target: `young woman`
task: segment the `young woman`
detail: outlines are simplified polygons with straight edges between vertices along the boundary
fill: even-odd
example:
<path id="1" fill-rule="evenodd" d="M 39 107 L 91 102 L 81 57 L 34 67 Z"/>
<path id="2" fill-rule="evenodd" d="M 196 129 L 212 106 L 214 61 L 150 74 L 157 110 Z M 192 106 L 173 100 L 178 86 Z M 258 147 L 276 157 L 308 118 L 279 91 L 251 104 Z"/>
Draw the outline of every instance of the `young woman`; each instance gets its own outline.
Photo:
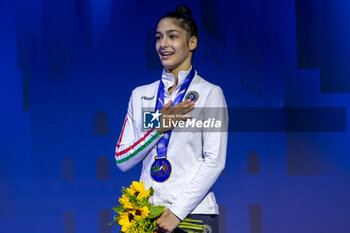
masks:
<path id="1" fill-rule="evenodd" d="M 227 141 L 227 131 L 215 132 L 203 130 L 187 132 L 173 130 L 174 124 L 166 126 L 162 125 L 156 129 L 145 130 L 143 110 L 147 108 L 155 109 L 152 120 L 158 119 L 159 115 L 168 117 L 167 122 L 173 122 L 186 121 L 194 108 L 217 108 L 216 112 L 227 126 L 228 119 L 225 99 L 221 88 L 206 81 L 198 75 L 191 64 L 193 53 L 197 46 L 199 36 L 197 24 L 191 16 L 191 9 L 184 5 L 179 5 L 176 11 L 168 13 L 161 18 L 156 28 L 156 50 L 164 68 L 161 79 L 151 84 L 138 87 L 133 90 L 129 103 L 127 114 L 116 149 L 116 159 L 117 165 L 123 172 L 142 161 L 142 170 L 140 180 L 144 181 L 146 188 L 153 187 L 154 195 L 150 198 L 150 202 L 155 205 L 163 205 L 167 207 L 157 221 L 158 229 L 163 232 L 182 232 L 175 227 L 186 217 L 203 220 L 205 224 L 209 225 L 213 232 L 218 232 L 218 206 L 211 188 L 223 170 L 225 165 Z"/>

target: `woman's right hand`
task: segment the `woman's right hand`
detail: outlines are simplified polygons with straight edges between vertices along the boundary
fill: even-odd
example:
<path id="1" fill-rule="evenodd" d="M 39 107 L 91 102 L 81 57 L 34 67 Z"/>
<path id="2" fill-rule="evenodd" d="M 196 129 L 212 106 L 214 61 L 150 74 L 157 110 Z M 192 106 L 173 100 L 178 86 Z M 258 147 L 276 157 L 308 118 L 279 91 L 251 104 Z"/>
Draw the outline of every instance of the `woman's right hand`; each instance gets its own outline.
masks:
<path id="1" fill-rule="evenodd" d="M 172 100 L 170 100 L 167 104 L 163 106 L 163 107 L 160 111 L 162 115 L 160 116 L 161 122 L 161 127 L 156 131 L 161 134 L 169 131 L 175 128 L 174 125 L 175 125 L 180 121 L 186 121 L 186 120 L 191 118 L 191 116 L 185 115 L 194 109 L 194 102 L 190 100 L 185 100 L 174 106 L 170 106 L 172 105 Z M 162 124 L 163 122 L 164 117 L 166 117 L 165 121 L 167 122 L 166 127 Z"/>

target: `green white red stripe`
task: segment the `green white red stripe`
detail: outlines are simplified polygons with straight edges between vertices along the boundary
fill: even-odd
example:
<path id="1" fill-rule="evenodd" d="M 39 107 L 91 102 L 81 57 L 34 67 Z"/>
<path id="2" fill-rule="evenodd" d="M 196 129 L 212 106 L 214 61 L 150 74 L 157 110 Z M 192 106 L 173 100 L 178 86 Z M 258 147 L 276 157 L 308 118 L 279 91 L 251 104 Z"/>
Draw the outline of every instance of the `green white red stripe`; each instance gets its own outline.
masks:
<path id="1" fill-rule="evenodd" d="M 162 98 L 158 98 L 158 101 L 162 104 L 160 105 L 164 106 L 164 104 L 162 100 L 160 99 Z"/>
<path id="2" fill-rule="evenodd" d="M 159 135 L 159 134 L 155 129 L 151 129 L 141 138 L 130 146 L 123 150 L 119 152 L 117 152 L 115 156 L 117 165 L 118 164 L 120 164 L 130 159 L 138 154 L 145 148 L 155 140 Z M 121 141 L 122 139 L 118 140 Z"/>
<path id="3" fill-rule="evenodd" d="M 180 95 L 186 91 L 186 89 L 184 89 L 178 93 L 177 94 L 176 98 Z"/>
<path id="4" fill-rule="evenodd" d="M 127 123 L 127 118 L 126 116 L 123 126 L 122 131 L 117 144 L 117 149 L 119 149 L 121 140 L 122 140 L 123 135 L 126 123 Z"/>

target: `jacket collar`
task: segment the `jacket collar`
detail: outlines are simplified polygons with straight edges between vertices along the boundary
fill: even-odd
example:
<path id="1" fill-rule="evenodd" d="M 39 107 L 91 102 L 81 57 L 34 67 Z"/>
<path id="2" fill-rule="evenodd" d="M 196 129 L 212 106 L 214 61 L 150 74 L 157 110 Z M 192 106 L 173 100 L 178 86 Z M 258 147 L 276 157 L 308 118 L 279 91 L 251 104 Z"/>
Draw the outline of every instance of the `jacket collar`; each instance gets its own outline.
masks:
<path id="1" fill-rule="evenodd" d="M 168 89 L 174 85 L 175 81 L 174 75 L 171 73 L 167 73 L 164 68 L 163 70 L 162 77 L 161 79 L 164 85 L 165 93 L 169 94 L 168 93 Z M 188 70 L 187 71 L 183 70 L 179 71 L 178 76 L 178 83 L 174 90 L 177 90 L 180 86 L 181 88 L 182 83 L 183 83 L 187 76 L 190 72 L 192 68 L 192 65 L 191 68 Z"/>

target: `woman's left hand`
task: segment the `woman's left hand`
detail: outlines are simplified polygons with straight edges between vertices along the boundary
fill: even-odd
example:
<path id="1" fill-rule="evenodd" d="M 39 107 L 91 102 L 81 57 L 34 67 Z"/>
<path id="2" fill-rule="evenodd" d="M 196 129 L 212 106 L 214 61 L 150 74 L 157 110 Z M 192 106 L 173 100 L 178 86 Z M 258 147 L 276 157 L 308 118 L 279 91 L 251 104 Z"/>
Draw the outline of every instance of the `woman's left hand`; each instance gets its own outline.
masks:
<path id="1" fill-rule="evenodd" d="M 176 227 L 180 224 L 181 220 L 167 208 L 163 211 L 163 212 L 161 216 L 157 221 L 157 226 L 158 224 L 157 230 L 160 230 L 165 233 L 170 233 L 174 231 Z"/>

